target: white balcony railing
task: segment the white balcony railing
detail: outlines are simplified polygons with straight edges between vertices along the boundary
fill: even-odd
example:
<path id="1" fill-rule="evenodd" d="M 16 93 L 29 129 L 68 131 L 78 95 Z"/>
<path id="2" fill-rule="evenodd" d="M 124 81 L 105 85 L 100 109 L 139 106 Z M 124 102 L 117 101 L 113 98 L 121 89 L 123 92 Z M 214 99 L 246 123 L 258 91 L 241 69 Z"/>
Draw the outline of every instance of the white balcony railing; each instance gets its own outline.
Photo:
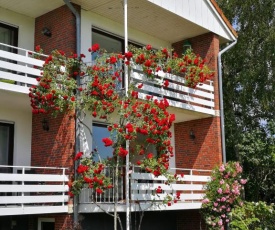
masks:
<path id="1" fill-rule="evenodd" d="M 137 68 L 134 68 L 130 75 L 135 82 L 143 82 L 143 86 L 139 94 L 139 98 L 145 99 L 147 95 L 151 95 L 159 99 L 166 98 L 170 106 L 178 108 L 204 113 L 211 115 L 215 115 L 214 104 L 214 86 L 211 84 L 214 82 L 210 81 L 206 82 L 206 84 L 200 84 L 194 89 L 188 87 L 184 85 L 185 81 L 183 77 L 178 76 L 171 74 L 165 73 L 162 71 L 157 71 L 156 82 L 148 81 L 142 71 Z M 168 87 L 162 88 L 164 79 L 169 81 Z"/>
<path id="2" fill-rule="evenodd" d="M 205 185 L 210 179 L 210 170 L 184 169 L 172 169 L 178 176 L 178 181 L 169 185 L 166 185 L 167 178 L 163 176 L 156 177 L 150 173 L 140 172 L 140 167 L 135 167 L 130 175 L 130 196 L 131 210 L 136 211 L 141 209 L 149 211 L 163 209 L 168 210 L 199 209 L 201 206 L 201 202 L 205 193 Z M 108 190 L 103 194 L 98 195 L 91 189 L 83 189 L 83 190 L 80 196 L 80 205 L 79 212 L 87 212 L 87 210 L 95 212 L 100 212 L 103 210 L 113 211 L 114 206 L 115 194 L 113 189 Z M 125 211 L 125 194 L 123 178 L 120 178 L 118 185 L 118 211 Z M 171 197 L 176 197 L 178 191 L 180 194 L 180 200 L 170 206 L 161 205 L 168 193 Z M 156 190 L 160 185 L 162 192 L 156 194 Z M 109 174 L 113 170 L 107 169 Z M 123 171 L 122 167 L 119 171 Z"/>
<path id="3" fill-rule="evenodd" d="M 205 84 L 198 85 L 195 89 L 184 86 L 184 79 L 181 77 L 159 71 L 157 74 L 160 82 L 165 79 L 169 80 L 169 86 L 165 88 L 161 87 L 162 83 L 158 83 L 147 80 L 142 72 L 138 68 L 134 68 L 131 73 L 130 76 L 133 81 L 137 83 L 142 81 L 144 85 L 142 89 L 139 90 L 139 99 L 145 99 L 147 95 L 151 95 L 155 98 L 161 99 L 165 97 L 169 101 L 170 106 L 182 109 L 199 112 L 210 115 L 215 115 L 214 104 L 214 88 L 211 80 Z M 0 43 L 0 90 L 7 90 L 24 93 L 29 93 L 28 87 L 32 85 L 37 85 L 36 78 L 40 76 L 40 72 L 39 68 L 43 66 L 44 61 L 33 58 L 34 54 L 39 57 L 38 53 L 16 47 Z M 84 85 L 89 81 L 89 79 L 85 78 Z M 40 55 L 42 60 L 46 55 Z"/>
<path id="4" fill-rule="evenodd" d="M 41 56 L 42 60 L 45 55 L 41 55 L 29 50 L 24 49 L 0 43 L 0 89 L 5 90 L 13 91 L 23 93 L 29 93 L 29 89 L 30 85 L 37 85 L 36 78 L 40 76 L 40 72 L 39 68 L 43 66 L 44 62 L 45 61 L 34 58 L 33 55 Z"/>
<path id="5" fill-rule="evenodd" d="M 13 215 L 33 214 L 54 213 L 66 213 L 69 211 L 68 206 L 68 184 L 67 186 L 68 178 L 66 174 L 66 168 L 35 167 L 21 166 L 8 166 L 0 165 L 0 216 Z"/>

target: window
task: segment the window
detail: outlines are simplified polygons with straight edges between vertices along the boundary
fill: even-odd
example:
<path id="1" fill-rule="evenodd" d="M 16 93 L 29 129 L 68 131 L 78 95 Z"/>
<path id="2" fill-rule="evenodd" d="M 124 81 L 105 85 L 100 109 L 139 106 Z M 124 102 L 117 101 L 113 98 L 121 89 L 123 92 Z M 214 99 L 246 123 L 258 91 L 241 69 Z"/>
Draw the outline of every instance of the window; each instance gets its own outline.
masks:
<path id="1" fill-rule="evenodd" d="M 3 43 L 8 45 L 17 46 L 18 44 L 18 28 L 14 27 L 1 23 L 0 24 L 0 43 Z M 9 51 L 12 52 L 17 52 L 11 49 L 13 48 L 8 48 L 8 47 L 1 46 L 0 48 L 3 50 Z"/>
<path id="2" fill-rule="evenodd" d="M 55 219 L 53 218 L 38 218 L 38 230 L 54 230 L 55 228 Z"/>
<path id="3" fill-rule="evenodd" d="M 10 123 L 0 123 L 0 165 L 12 165 L 13 163 L 13 157 L 14 139 L 14 124 Z"/>
<path id="4" fill-rule="evenodd" d="M 18 44 L 18 28 L 14 27 L 1 23 L 0 24 L 0 43 L 3 43 L 9 45 L 13 46 L 17 46 Z M 17 53 L 17 49 L 16 49 L 2 45 L 0 44 L 0 50 L 3 50 L 9 52 Z M 0 82 L 4 82 L 13 84 L 15 82 L 11 80 L 3 79 L 0 78 Z M 0 58 L 0 61 L 3 61 L 8 62 L 15 63 L 17 62 L 13 61 L 3 58 Z M 15 71 L 0 68 L 0 70 L 1 70 L 13 73 Z"/>
<path id="5" fill-rule="evenodd" d="M 92 146 L 94 150 L 96 148 L 98 153 L 99 153 L 101 159 L 105 159 L 108 157 L 112 157 L 113 155 L 113 148 L 109 147 L 105 147 L 103 142 L 102 141 L 103 138 L 110 137 L 110 133 L 107 129 L 107 124 L 93 123 L 92 128 L 93 138 L 92 136 L 93 141 Z M 95 154 L 94 157 L 94 161 L 99 161 L 99 157 L 98 154 Z"/>
<path id="6" fill-rule="evenodd" d="M 135 148 L 136 145 L 143 145 L 145 148 L 145 153 L 143 154 L 147 155 L 149 153 L 153 153 L 156 157 L 157 155 L 157 153 L 156 146 L 152 144 L 147 143 L 146 140 L 147 136 L 146 136 L 142 134 L 138 133 L 137 135 L 137 139 L 135 141 L 131 141 L 130 145 L 130 149 L 133 148 Z M 144 155 L 140 155 L 137 153 L 135 154 L 130 154 L 130 162 L 135 165 L 137 165 L 136 164 L 138 160 L 142 160 L 144 157 Z"/>
<path id="7" fill-rule="evenodd" d="M 124 53 L 125 51 L 124 44 L 124 40 L 123 38 L 118 36 L 112 35 L 108 33 L 98 29 L 92 29 L 92 45 L 95 44 L 99 44 L 99 46 L 107 51 L 107 53 Z M 128 44 L 134 46 L 138 47 L 142 47 L 142 46 L 134 42 L 129 41 Z M 119 84 L 117 87 L 119 89 L 122 87 L 124 87 L 124 76 L 122 76 L 122 85 Z M 93 62 L 96 58 L 98 54 L 97 53 L 93 53 L 92 56 L 92 60 Z"/>

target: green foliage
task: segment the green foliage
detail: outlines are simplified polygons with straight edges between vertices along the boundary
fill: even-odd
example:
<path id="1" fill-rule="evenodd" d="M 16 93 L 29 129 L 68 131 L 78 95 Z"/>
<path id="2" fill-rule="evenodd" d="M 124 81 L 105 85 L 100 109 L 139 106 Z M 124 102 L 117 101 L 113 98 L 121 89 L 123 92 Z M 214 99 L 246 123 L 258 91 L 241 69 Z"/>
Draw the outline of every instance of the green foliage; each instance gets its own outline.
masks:
<path id="1" fill-rule="evenodd" d="M 1 82 L 12 84 L 15 84 L 15 81 L 7 79 L 0 79 L 0 83 Z"/>
<path id="2" fill-rule="evenodd" d="M 274 229 L 275 221 L 275 215 L 274 204 L 270 205 L 268 205 L 264 202 L 256 202 L 258 203 L 250 202 L 245 202 L 243 206 L 239 206 L 233 209 L 231 215 L 230 213 L 230 217 L 232 220 L 230 223 L 230 229 L 235 230 L 255 230 L 270 229 Z"/>
<path id="3" fill-rule="evenodd" d="M 244 174 L 249 180 L 246 190 L 246 199 L 253 201 L 264 200 L 269 203 L 274 202 L 275 192 L 275 187 L 273 181 L 275 180 L 274 165 L 274 128 L 275 104 L 275 80 L 274 76 L 275 70 L 275 22 L 274 18 L 275 12 L 275 0 L 249 0 L 245 1 L 233 0 L 228 1 L 222 0 L 217 0 L 217 2 L 227 17 L 237 30 L 238 36 L 238 42 L 234 47 L 224 54 L 222 58 L 223 64 L 223 83 L 225 118 L 226 144 L 228 160 L 239 160 L 244 167 Z"/>

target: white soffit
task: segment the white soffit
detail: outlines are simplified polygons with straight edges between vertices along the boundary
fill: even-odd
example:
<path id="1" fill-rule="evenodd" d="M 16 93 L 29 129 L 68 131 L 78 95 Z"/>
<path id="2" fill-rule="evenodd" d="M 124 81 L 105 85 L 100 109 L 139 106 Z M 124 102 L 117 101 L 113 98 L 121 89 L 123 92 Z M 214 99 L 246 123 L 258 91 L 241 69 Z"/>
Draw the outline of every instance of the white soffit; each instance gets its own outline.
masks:
<path id="1" fill-rule="evenodd" d="M 168 0 L 170 1 L 164 0 L 146 0 L 161 7 L 179 16 L 212 32 L 222 37 L 223 39 L 231 41 L 236 39 L 235 37 L 222 18 L 213 5 L 209 0 Z"/>

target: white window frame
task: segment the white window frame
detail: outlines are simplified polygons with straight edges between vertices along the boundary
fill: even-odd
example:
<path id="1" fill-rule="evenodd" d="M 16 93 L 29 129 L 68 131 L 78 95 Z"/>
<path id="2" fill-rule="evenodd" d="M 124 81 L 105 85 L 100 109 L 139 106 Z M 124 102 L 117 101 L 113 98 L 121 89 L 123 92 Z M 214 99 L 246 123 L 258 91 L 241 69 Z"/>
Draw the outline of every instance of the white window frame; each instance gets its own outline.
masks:
<path id="1" fill-rule="evenodd" d="M 55 218 L 38 218 L 38 230 L 42 230 L 42 223 L 45 222 L 50 222 L 55 223 Z"/>

